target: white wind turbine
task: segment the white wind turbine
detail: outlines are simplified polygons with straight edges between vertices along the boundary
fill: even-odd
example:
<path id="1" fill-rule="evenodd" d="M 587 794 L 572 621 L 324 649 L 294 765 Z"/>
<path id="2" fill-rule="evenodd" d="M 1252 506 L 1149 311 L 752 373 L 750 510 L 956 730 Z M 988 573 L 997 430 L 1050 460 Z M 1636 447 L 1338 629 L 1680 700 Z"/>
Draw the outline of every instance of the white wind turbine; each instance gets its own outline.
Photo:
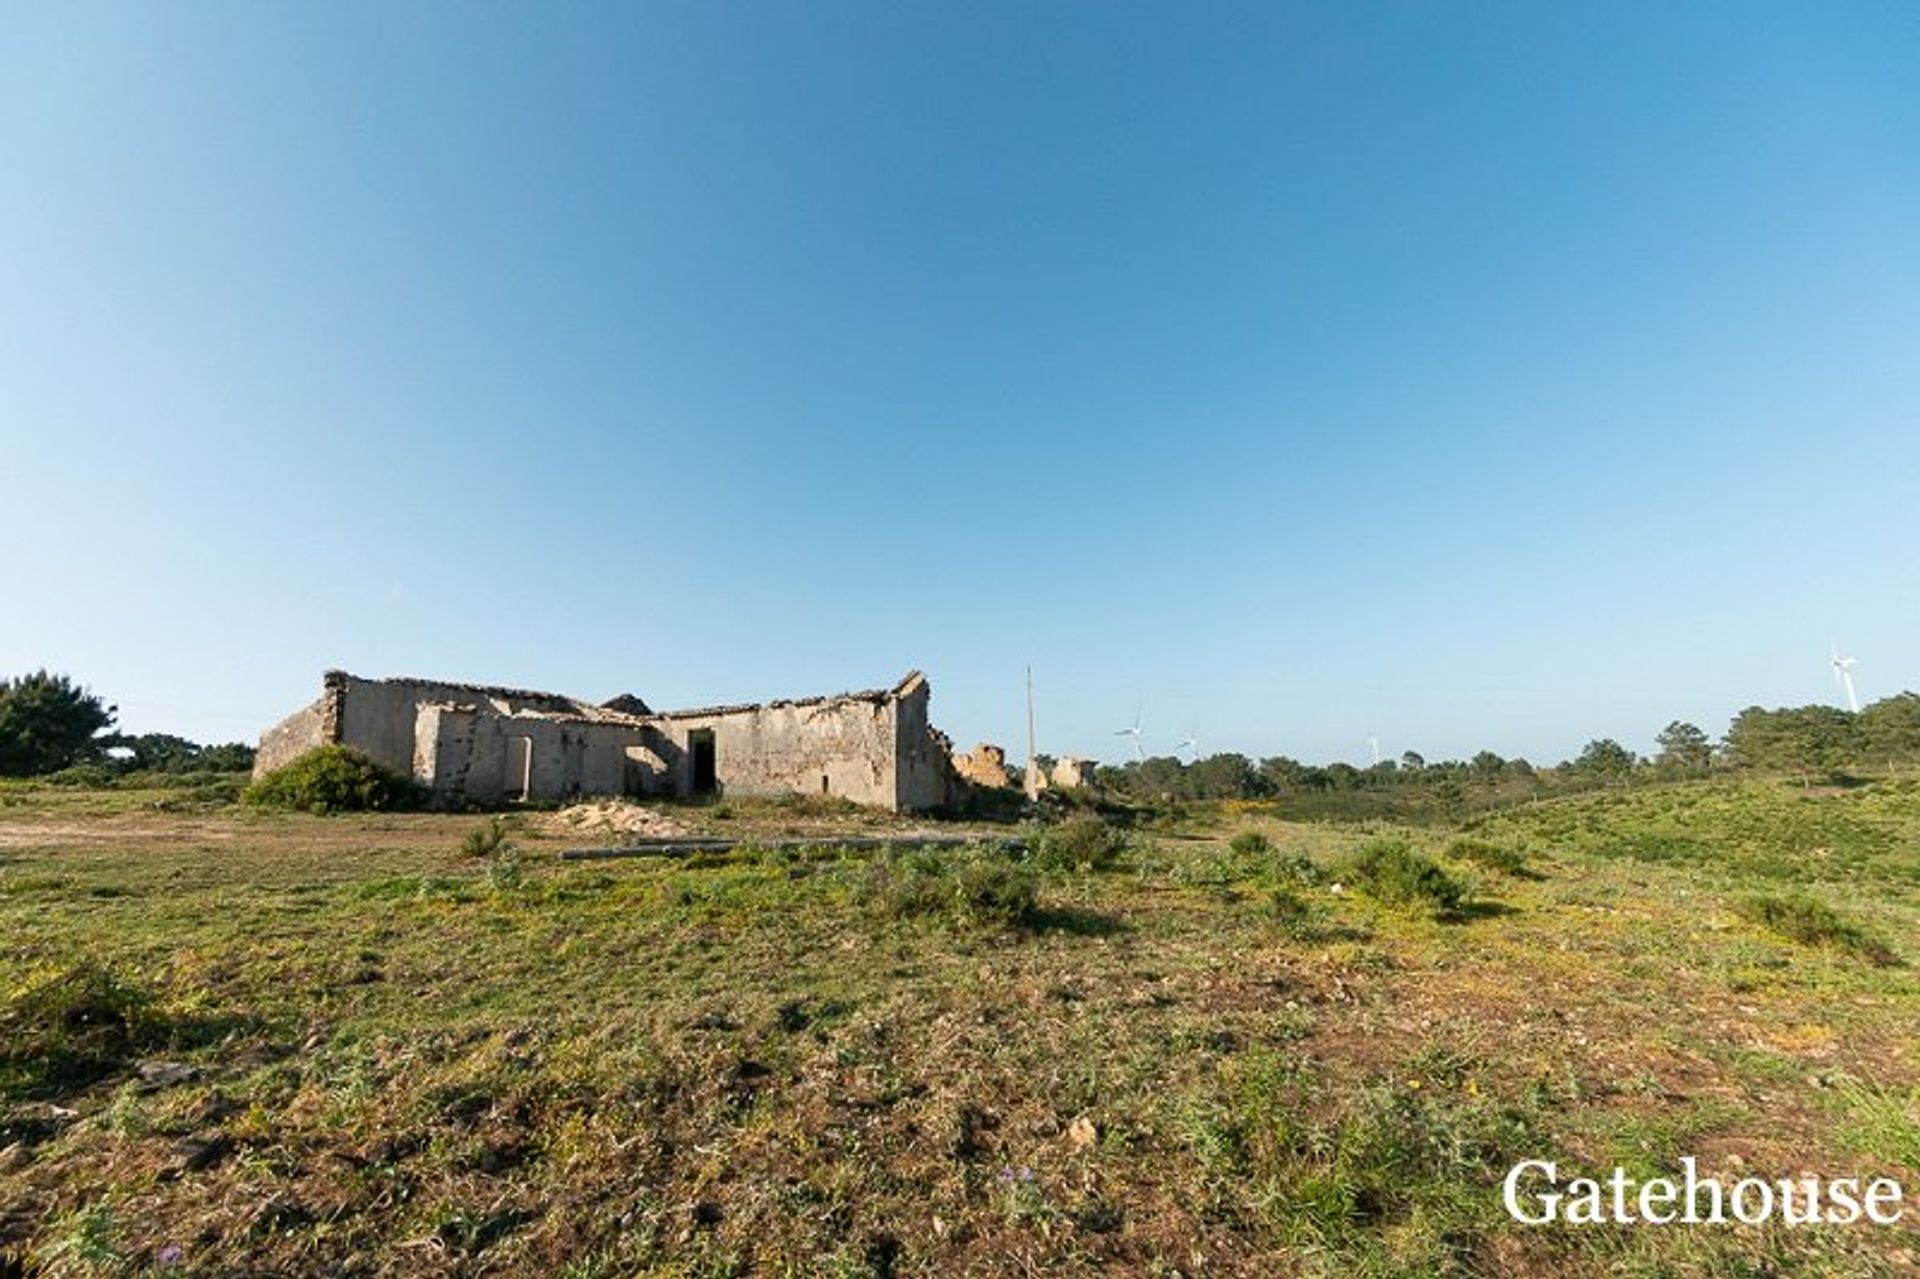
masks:
<path id="1" fill-rule="evenodd" d="M 1173 747 L 1173 754 L 1177 757 L 1184 751 L 1190 752 L 1196 760 L 1198 756 L 1198 750 L 1197 727 L 1188 736 Z"/>
<path id="2" fill-rule="evenodd" d="M 1137 709 L 1135 721 L 1132 726 L 1116 730 L 1115 736 L 1131 737 L 1135 760 L 1144 760 L 1145 756 L 1142 744 L 1142 712 Z"/>
<path id="3" fill-rule="evenodd" d="M 1831 664 L 1837 679 L 1845 694 L 1849 711 L 1858 714 L 1859 708 L 1856 691 L 1853 681 L 1853 672 L 1858 663 L 1855 657 L 1840 655 L 1836 641 L 1831 650 Z"/>

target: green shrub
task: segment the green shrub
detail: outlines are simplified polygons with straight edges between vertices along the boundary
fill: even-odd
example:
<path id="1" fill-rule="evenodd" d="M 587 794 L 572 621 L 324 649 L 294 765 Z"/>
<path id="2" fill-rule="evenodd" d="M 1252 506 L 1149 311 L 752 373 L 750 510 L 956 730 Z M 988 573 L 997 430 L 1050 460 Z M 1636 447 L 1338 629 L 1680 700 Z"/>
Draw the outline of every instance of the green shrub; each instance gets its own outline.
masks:
<path id="1" fill-rule="evenodd" d="M 153 1011 L 151 997 L 137 986 L 89 961 L 35 971 L 0 1004 L 0 1096 L 51 1094 L 90 1083 L 118 1069 L 160 1037 L 161 1023 Z"/>
<path id="2" fill-rule="evenodd" d="M 1291 887 L 1281 886 L 1270 890 L 1267 900 L 1267 913 L 1284 931 L 1297 936 L 1312 931 L 1315 913 L 1308 900 Z"/>
<path id="3" fill-rule="evenodd" d="M 488 860 L 487 876 L 491 887 L 498 893 L 513 893 L 525 883 L 521 851 L 517 844 L 507 838 L 507 825 L 500 817 L 494 817 L 468 831 L 459 847 L 463 857 Z"/>
<path id="4" fill-rule="evenodd" d="M 1268 897 L 1268 911 L 1273 917 L 1283 923 L 1297 923 L 1305 919 L 1310 909 L 1306 900 L 1294 889 L 1283 886 L 1271 890 Z"/>
<path id="5" fill-rule="evenodd" d="M 521 853 L 517 845 L 509 841 L 500 843 L 492 853 L 488 873 L 489 884 L 497 893 L 510 894 L 520 889 L 525 881 Z"/>
<path id="6" fill-rule="evenodd" d="M 471 858 L 489 858 L 494 856 L 506 841 L 505 824 L 496 817 L 467 832 L 460 846 L 461 855 Z"/>
<path id="7" fill-rule="evenodd" d="M 1343 866 L 1343 874 L 1356 888 L 1381 902 L 1397 906 L 1426 907 L 1441 915 L 1455 914 L 1467 899 L 1467 886 L 1401 839 L 1383 838 L 1368 842 Z"/>
<path id="8" fill-rule="evenodd" d="M 70 766 L 44 775 L 41 780 L 48 784 L 56 786 L 92 789 L 110 789 L 115 787 L 119 780 L 115 770 L 100 764 L 84 763 Z"/>
<path id="9" fill-rule="evenodd" d="M 1272 844 L 1264 834 L 1256 831 L 1243 831 L 1233 837 L 1229 843 L 1230 851 L 1243 858 L 1253 858 L 1266 856 L 1272 852 Z"/>
<path id="10" fill-rule="evenodd" d="M 218 770 L 161 771 L 136 769 L 119 774 L 113 785 L 125 790 L 159 789 L 191 791 L 197 793 L 215 791 L 237 797 L 249 781 L 247 773 Z"/>
<path id="11" fill-rule="evenodd" d="M 1281 880 L 1311 886 L 1323 883 L 1327 875 L 1320 866 L 1304 855 L 1294 855 L 1275 860 L 1270 867 L 1270 875 Z"/>
<path id="12" fill-rule="evenodd" d="M 1126 834 L 1095 815 L 1074 817 L 1044 829 L 1034 841 L 1029 860 L 1038 868 L 1049 870 L 1105 871 L 1112 868 L 1127 848 Z"/>
<path id="13" fill-rule="evenodd" d="M 1778 895 L 1756 895 L 1744 899 L 1736 905 L 1737 912 L 1744 918 L 1798 944 L 1810 946 L 1828 946 L 1852 952 L 1879 966 L 1892 966 L 1899 962 L 1898 957 L 1887 944 L 1844 918 L 1823 902 L 1805 893 L 1787 893 Z"/>
<path id="14" fill-rule="evenodd" d="M 1447 856 L 1455 860 L 1467 862 L 1508 875 L 1522 875 L 1528 867 L 1525 855 L 1517 850 L 1480 839 L 1468 837 L 1456 840 L 1447 848 Z"/>
<path id="15" fill-rule="evenodd" d="M 243 797 L 251 805 L 316 813 L 407 810 L 424 806 L 425 790 L 411 779 L 386 769 L 362 753 L 340 745 L 326 745 L 312 749 L 287 764 L 266 774 L 246 790 Z"/>
<path id="16" fill-rule="evenodd" d="M 991 851 L 919 849 L 878 858 L 870 868 L 863 895 L 869 906 L 885 918 L 933 917 L 971 926 L 1014 928 L 1031 924 L 1037 912 L 1037 883 L 1031 870 Z"/>

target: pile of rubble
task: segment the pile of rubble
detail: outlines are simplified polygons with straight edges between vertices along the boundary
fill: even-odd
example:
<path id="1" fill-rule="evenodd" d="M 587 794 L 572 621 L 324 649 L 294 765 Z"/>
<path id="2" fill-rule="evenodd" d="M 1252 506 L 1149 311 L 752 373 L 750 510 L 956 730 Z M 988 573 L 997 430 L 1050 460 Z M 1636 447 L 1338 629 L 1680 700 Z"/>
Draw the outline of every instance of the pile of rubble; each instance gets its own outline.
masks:
<path id="1" fill-rule="evenodd" d="M 596 832 L 648 837 L 667 837 L 685 834 L 685 828 L 661 812 L 625 800 L 612 799 L 571 805 L 551 815 L 549 820 L 554 831 L 561 834 Z"/>

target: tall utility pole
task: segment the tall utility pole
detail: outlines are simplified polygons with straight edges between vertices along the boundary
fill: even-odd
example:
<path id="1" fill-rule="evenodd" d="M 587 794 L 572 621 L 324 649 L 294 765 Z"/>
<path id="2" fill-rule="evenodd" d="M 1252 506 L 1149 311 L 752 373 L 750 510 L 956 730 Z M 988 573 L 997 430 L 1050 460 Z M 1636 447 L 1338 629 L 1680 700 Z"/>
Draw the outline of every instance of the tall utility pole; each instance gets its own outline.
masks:
<path id="1" fill-rule="evenodd" d="M 1028 749 L 1024 783 L 1025 792 L 1030 798 L 1038 795 L 1043 783 L 1036 757 L 1033 678 L 1030 663 L 1026 670 Z"/>

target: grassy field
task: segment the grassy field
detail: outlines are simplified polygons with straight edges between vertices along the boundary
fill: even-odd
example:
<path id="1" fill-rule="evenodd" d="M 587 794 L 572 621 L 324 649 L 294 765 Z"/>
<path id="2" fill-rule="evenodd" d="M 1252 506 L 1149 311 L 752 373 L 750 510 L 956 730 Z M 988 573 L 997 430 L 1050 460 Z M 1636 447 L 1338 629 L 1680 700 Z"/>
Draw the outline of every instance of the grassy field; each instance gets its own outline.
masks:
<path id="1" fill-rule="evenodd" d="M 1298 824 L 1283 806 L 1209 808 L 1139 828 L 1100 870 L 962 852 L 936 859 L 789 851 L 571 864 L 552 854 L 580 840 L 531 815 L 507 823 L 520 857 L 461 852 L 480 819 L 451 815 L 289 816 L 157 794 L 10 788 L 0 803 L 0 1275 L 1038 1275 L 1880 1275 L 1920 1270 L 1920 1213 L 1899 1228 L 1520 1227 L 1500 1207 L 1499 1180 L 1517 1159 L 1545 1156 L 1582 1171 L 1668 1171 L 1683 1153 L 1729 1175 L 1893 1174 L 1920 1191 L 1920 783 L 1889 781 L 1836 793 L 1760 781 L 1580 795 L 1479 818 L 1460 830 Z M 752 837 L 890 828 L 888 819 L 739 804 L 672 814 L 691 827 Z M 1448 892 L 1393 867 L 1431 855 Z"/>

